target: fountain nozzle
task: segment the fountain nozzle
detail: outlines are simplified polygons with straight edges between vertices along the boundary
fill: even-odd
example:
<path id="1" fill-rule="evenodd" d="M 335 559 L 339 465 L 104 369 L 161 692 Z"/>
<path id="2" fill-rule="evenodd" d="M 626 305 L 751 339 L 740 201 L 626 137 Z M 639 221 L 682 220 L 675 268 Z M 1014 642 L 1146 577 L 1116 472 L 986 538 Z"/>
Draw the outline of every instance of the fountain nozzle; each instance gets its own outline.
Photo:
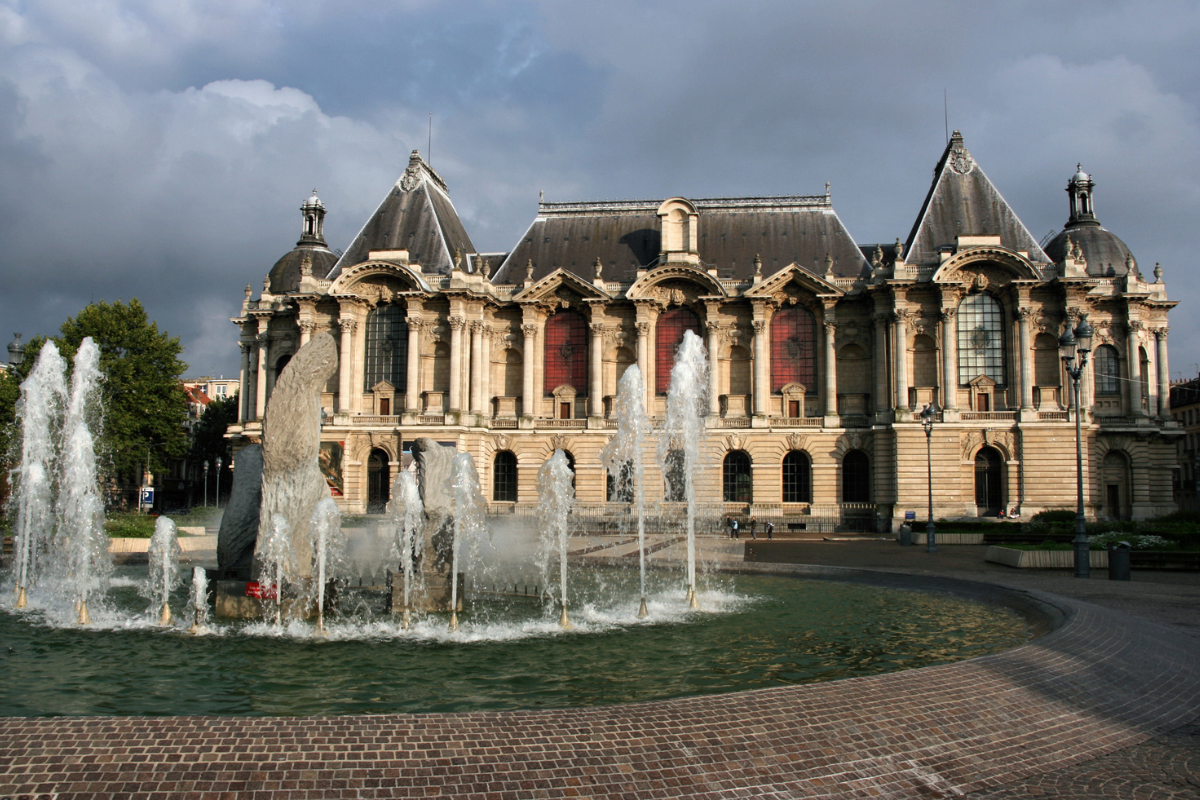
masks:
<path id="1" fill-rule="evenodd" d="M 79 610 L 78 623 L 82 625 L 90 624 L 90 618 L 86 601 L 81 601 L 79 604 Z"/>
<path id="2" fill-rule="evenodd" d="M 640 603 L 639 612 L 638 610 L 637 617 L 639 619 L 644 619 L 649 616 L 646 602 L 645 597 L 642 597 Z"/>
<path id="3" fill-rule="evenodd" d="M 20 586 L 17 593 L 16 608 L 22 609 L 27 607 L 27 594 L 25 586 Z"/>
<path id="4" fill-rule="evenodd" d="M 457 611 L 452 611 L 449 629 L 452 633 L 459 629 L 458 617 L 457 616 Z"/>
<path id="5" fill-rule="evenodd" d="M 402 629 L 407 630 L 411 628 L 411 613 L 410 608 L 406 606 L 403 610 L 401 623 Z"/>
<path id="6" fill-rule="evenodd" d="M 688 589 L 687 596 L 688 603 L 690 609 L 697 610 L 700 608 L 698 600 L 698 596 L 693 585 Z"/>
<path id="7" fill-rule="evenodd" d="M 166 627 L 170 625 L 172 621 L 172 614 L 168 603 L 163 603 L 162 609 L 159 622 L 160 626 Z"/>
<path id="8" fill-rule="evenodd" d="M 574 628 L 569 619 L 566 605 L 563 603 L 559 624 L 561 629 L 566 630 L 571 630 Z"/>

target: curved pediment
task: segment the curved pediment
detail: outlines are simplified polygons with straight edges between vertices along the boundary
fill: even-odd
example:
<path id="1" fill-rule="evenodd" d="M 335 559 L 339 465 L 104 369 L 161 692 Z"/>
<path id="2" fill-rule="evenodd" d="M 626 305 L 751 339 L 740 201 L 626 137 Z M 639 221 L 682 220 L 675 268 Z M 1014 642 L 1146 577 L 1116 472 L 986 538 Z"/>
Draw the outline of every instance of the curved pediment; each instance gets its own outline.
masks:
<path id="1" fill-rule="evenodd" d="M 362 262 L 342 271 L 334 281 L 328 290 L 330 294 L 352 295 L 360 294 L 365 287 L 386 287 L 394 292 L 416 292 L 432 293 L 433 290 L 420 274 L 409 265 L 392 261 L 373 260 Z M 378 289 L 372 289 L 367 293 L 377 293 Z"/>
<path id="2" fill-rule="evenodd" d="M 966 284 L 981 282 L 1004 284 L 1012 280 L 1044 280 L 1040 270 L 1030 261 L 1019 253 L 1000 246 L 987 246 L 962 249 L 941 265 L 935 273 L 932 280 L 936 283 Z"/>
<path id="3" fill-rule="evenodd" d="M 685 265 L 669 265 L 652 269 L 636 280 L 627 292 L 627 297 L 632 300 L 645 299 L 680 303 L 677 293 L 681 293 L 691 299 L 703 296 L 726 297 L 727 293 L 719 280 L 703 270 Z"/>

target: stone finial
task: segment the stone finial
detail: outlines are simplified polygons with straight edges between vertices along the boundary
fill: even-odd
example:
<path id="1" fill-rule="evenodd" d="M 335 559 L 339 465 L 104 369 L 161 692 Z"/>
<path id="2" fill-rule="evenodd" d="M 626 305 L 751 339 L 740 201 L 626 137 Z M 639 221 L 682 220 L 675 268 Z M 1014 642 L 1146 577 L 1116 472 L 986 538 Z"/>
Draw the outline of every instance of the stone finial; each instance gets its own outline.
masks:
<path id="1" fill-rule="evenodd" d="M 827 252 L 824 259 L 825 275 L 828 277 L 833 275 L 833 266 L 834 262 L 831 254 Z"/>
<path id="2" fill-rule="evenodd" d="M 270 278 L 269 274 L 264 277 L 263 284 L 263 292 L 269 294 L 270 292 Z"/>
<path id="3" fill-rule="evenodd" d="M 1155 262 L 1155 267 L 1153 273 L 1157 283 L 1163 283 L 1163 271 L 1159 262 Z"/>
<path id="4" fill-rule="evenodd" d="M 533 278 L 534 269 L 534 265 L 532 259 L 528 259 L 527 262 L 525 274 L 525 278 L 527 282 L 532 282 Z"/>
<path id="5" fill-rule="evenodd" d="M 603 265 L 601 259 L 598 255 L 594 263 L 595 270 L 595 279 L 602 279 Z"/>
<path id="6" fill-rule="evenodd" d="M 762 262 L 760 254 L 756 254 L 754 260 L 754 276 L 761 278 L 762 276 Z"/>
<path id="7" fill-rule="evenodd" d="M 1137 271 L 1135 262 L 1131 253 L 1127 253 L 1125 259 L 1125 267 L 1128 274 L 1136 274 Z"/>
<path id="8" fill-rule="evenodd" d="M 461 249 L 456 247 L 453 259 L 453 265 L 452 269 L 455 271 L 461 271 L 463 258 Z"/>
<path id="9" fill-rule="evenodd" d="M 250 283 L 247 283 L 246 287 L 244 292 L 245 298 L 248 301 L 252 298 L 252 287 Z"/>
<path id="10" fill-rule="evenodd" d="M 302 277 L 312 277 L 313 269 L 312 256 L 310 252 L 306 252 L 303 257 L 300 267 L 300 273 Z"/>
<path id="11" fill-rule="evenodd" d="M 902 262 L 903 260 L 905 246 L 901 239 L 897 238 L 894 245 L 896 262 Z"/>
<path id="12" fill-rule="evenodd" d="M 877 269 L 881 265 L 883 257 L 883 253 L 881 245 L 877 244 L 875 249 L 872 254 L 871 263 L 873 269 Z"/>

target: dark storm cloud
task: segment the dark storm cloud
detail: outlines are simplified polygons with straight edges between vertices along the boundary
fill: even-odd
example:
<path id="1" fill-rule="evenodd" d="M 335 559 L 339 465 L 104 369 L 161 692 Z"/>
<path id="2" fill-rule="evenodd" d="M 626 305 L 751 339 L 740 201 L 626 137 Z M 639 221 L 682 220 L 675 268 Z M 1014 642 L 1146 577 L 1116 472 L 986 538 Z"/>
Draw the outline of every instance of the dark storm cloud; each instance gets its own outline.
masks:
<path id="1" fill-rule="evenodd" d="M 1064 185 L 1078 160 L 1096 176 L 1099 217 L 1131 246 L 1147 274 L 1161 260 L 1172 297 L 1188 303 L 1200 287 L 1190 271 L 1188 231 L 1200 207 L 1200 166 L 1192 152 L 1200 130 L 1200 59 L 1193 53 L 1200 12 L 1185 3 L 889 3 L 699 2 L 511 3 L 151 2 L 147 0 L 0 0 L 0 273 L 5 281 L 0 314 L 9 331 L 49 332 L 91 299 L 141 297 L 161 326 L 182 337 L 193 372 L 232 373 L 236 368 L 235 328 L 229 324 L 248 281 L 258 292 L 264 273 L 299 235 L 298 205 L 316 185 L 329 210 L 326 230 L 333 247 L 344 247 L 405 166 L 409 149 L 426 149 L 428 113 L 434 112 L 433 156 L 478 247 L 509 250 L 534 215 L 539 189 L 550 199 L 820 193 L 831 180 L 835 208 L 860 243 L 907 236 L 944 143 L 942 91 L 949 95 L 950 122 L 1036 238 L 1063 225 L 1066 215 Z M 1200 339 L 1200 319 L 1183 308 L 1173 316 L 1173 371 L 1190 370 Z"/>

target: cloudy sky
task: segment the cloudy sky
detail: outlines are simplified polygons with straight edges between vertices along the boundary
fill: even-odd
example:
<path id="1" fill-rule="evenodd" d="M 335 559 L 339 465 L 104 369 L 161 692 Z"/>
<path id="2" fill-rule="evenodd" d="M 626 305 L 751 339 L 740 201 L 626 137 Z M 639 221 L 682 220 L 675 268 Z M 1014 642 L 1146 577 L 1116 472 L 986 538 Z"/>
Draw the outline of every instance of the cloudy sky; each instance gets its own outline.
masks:
<path id="1" fill-rule="evenodd" d="M 243 0 L 0 0 L 0 335 L 49 333 L 90 301 L 140 298 L 161 327 L 182 338 L 190 375 L 237 372 L 235 315 L 247 282 L 260 289 L 265 271 L 299 238 L 299 205 L 316 186 L 328 209 L 326 231 L 331 247 L 344 248 L 402 171 L 413 148 L 426 152 L 429 114 L 433 114 L 432 156 L 478 248 L 510 250 L 535 214 L 539 190 L 550 200 L 821 193 L 830 180 L 835 208 L 860 244 L 907 237 L 944 144 L 943 90 L 948 97 L 950 127 L 962 130 L 969 149 L 1037 239 L 1067 221 L 1065 184 L 1078 161 L 1095 176 L 1098 218 L 1131 246 L 1146 274 L 1161 261 L 1171 296 L 1183 303 L 1172 315 L 1172 378 L 1200 371 L 1200 317 L 1192 304 L 1199 288 L 1192 235 L 1200 218 L 1200 5 L 1192 2 L 828 2 L 550 2 Z"/>

